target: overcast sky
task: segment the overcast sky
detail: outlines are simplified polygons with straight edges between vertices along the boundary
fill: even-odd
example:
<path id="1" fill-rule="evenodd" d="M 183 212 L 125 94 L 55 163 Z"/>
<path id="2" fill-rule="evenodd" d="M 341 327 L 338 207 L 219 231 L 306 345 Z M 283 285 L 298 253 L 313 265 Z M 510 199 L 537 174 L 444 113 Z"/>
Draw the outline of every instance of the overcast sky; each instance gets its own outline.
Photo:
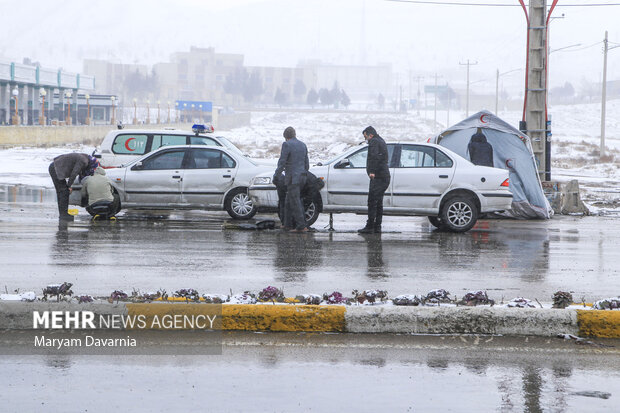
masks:
<path id="1" fill-rule="evenodd" d="M 432 84 L 435 71 L 440 76 L 439 83 L 447 82 L 456 87 L 464 87 L 466 76 L 464 62 L 478 62 L 471 70 L 472 89 L 494 93 L 496 69 L 505 72 L 525 67 L 526 23 L 521 7 L 487 7 L 419 4 L 378 0 L 107 0 L 27 0 L 17 1 L 0 0 L 1 30 L 0 59 L 19 62 L 26 57 L 40 62 L 43 66 L 81 72 L 83 58 L 101 58 L 118 62 L 151 64 L 167 60 L 173 51 L 188 51 L 190 46 L 215 47 L 217 52 L 244 54 L 247 65 L 295 66 L 300 59 L 317 59 L 336 64 L 364 64 L 392 63 L 395 71 L 402 73 L 399 79 L 406 89 L 409 70 L 413 76 L 426 76 L 422 82 Z M 553 15 L 565 18 L 552 20 L 550 31 L 550 50 L 578 44 L 582 45 L 552 53 L 550 57 L 550 84 L 555 87 L 569 80 L 577 89 L 584 80 L 600 81 L 602 72 L 602 42 L 605 30 L 609 30 L 609 41 L 620 43 L 620 6 L 598 7 L 560 7 L 577 4 L 620 3 L 613 0 L 561 0 Z M 522 88 L 524 73 L 522 69 L 503 76 L 502 83 L 514 93 Z M 620 79 L 620 50 L 611 50 L 609 56 L 608 80 Z M 456 2 L 518 5 L 518 0 L 442 0 Z"/>

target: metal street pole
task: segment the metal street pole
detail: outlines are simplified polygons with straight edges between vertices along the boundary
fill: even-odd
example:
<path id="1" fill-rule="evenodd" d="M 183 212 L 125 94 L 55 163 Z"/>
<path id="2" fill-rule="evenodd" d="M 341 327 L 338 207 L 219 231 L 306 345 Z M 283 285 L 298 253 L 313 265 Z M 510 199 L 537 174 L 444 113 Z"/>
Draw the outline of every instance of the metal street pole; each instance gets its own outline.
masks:
<path id="1" fill-rule="evenodd" d="M 603 75 L 602 86 L 601 121 L 601 125 L 600 148 L 600 158 L 604 157 L 605 151 L 605 126 L 606 104 L 606 79 L 607 65 L 608 43 L 608 31 L 605 31 L 604 48 L 604 54 Z"/>
<path id="2" fill-rule="evenodd" d="M 470 61 L 468 58 L 467 63 L 458 63 L 461 65 L 466 65 L 467 67 L 467 82 L 466 103 L 466 117 L 470 116 L 469 115 L 469 105 L 470 85 L 470 66 L 479 64 L 477 63 L 479 62 L 470 63 Z"/>

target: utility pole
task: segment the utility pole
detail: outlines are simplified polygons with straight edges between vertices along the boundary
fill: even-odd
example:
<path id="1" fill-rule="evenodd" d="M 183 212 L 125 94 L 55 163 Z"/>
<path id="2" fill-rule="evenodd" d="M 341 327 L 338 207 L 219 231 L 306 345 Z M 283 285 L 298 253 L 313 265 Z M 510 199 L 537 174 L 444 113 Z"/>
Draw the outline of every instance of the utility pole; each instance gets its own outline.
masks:
<path id="1" fill-rule="evenodd" d="M 435 72 L 434 95 L 434 126 L 433 126 L 435 133 L 437 130 L 437 104 L 438 84 L 438 77 L 441 77 L 436 73 Z"/>
<path id="2" fill-rule="evenodd" d="M 420 82 L 423 78 L 422 76 L 418 76 L 414 79 L 416 79 L 418 84 L 417 97 L 416 104 L 417 110 L 417 114 L 419 117 L 420 113 L 420 103 L 421 95 Z"/>
<path id="3" fill-rule="evenodd" d="M 608 31 L 605 31 L 604 46 L 604 61 L 603 68 L 602 91 L 601 116 L 601 125 L 600 148 L 600 158 L 604 157 L 605 151 L 605 127 L 606 105 L 606 78 L 607 66 L 608 42 Z"/>
<path id="4" fill-rule="evenodd" d="M 476 62 L 470 63 L 470 61 L 468 58 L 467 63 L 458 63 L 461 65 L 466 65 L 467 67 L 467 82 L 466 103 L 466 117 L 470 116 L 469 115 L 469 96 L 470 76 L 470 66 L 479 64 Z"/>
<path id="5" fill-rule="evenodd" d="M 499 85 L 499 78 L 500 74 L 499 73 L 499 69 L 497 69 L 496 72 L 496 84 L 495 103 L 495 115 L 498 116 L 498 107 Z"/>
<path id="6" fill-rule="evenodd" d="M 528 45 L 526 83 L 523 118 L 518 128 L 530 137 L 540 179 L 548 181 L 551 179 L 551 138 L 548 134 L 547 113 L 547 76 L 548 64 L 547 31 L 551 14 L 558 0 L 554 0 L 547 14 L 547 0 L 529 0 L 529 15 L 523 0 L 519 1 L 526 15 L 528 34 Z"/>

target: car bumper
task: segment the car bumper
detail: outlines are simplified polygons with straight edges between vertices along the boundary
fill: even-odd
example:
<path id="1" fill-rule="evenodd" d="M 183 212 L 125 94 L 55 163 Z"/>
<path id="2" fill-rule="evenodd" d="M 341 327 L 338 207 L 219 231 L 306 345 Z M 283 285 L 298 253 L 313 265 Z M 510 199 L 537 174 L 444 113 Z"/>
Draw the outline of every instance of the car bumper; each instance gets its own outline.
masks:
<path id="1" fill-rule="evenodd" d="M 486 191 L 481 194 L 481 213 L 485 213 L 499 211 L 507 210 L 511 209 L 513 197 L 511 193 L 507 191 Z"/>
<path id="2" fill-rule="evenodd" d="M 253 186 L 250 186 L 248 190 L 248 194 L 253 203 L 261 210 L 270 209 L 277 209 L 278 205 L 278 196 L 276 188 L 274 185 L 257 185 Z"/>

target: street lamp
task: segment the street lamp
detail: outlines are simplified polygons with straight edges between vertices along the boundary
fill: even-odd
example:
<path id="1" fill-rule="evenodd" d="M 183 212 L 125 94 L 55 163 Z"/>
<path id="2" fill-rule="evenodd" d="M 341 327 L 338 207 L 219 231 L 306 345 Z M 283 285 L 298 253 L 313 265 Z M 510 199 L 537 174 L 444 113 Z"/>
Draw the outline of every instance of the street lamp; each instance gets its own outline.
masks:
<path id="1" fill-rule="evenodd" d="M 72 92 L 70 90 L 65 93 L 65 94 L 68 104 L 68 110 L 66 116 L 66 123 L 67 125 L 71 125 L 71 104 L 70 100 L 72 96 Z"/>
<path id="2" fill-rule="evenodd" d="M 87 115 L 85 120 L 85 124 L 88 125 L 90 125 L 90 106 L 89 102 L 90 96 L 87 92 L 87 94 L 85 94 L 85 97 L 87 105 Z"/>
<path id="3" fill-rule="evenodd" d="M 203 104 L 199 104 L 199 118 L 202 123 L 203 114 L 202 109 Z"/>
<path id="4" fill-rule="evenodd" d="M 15 107 L 13 119 L 12 124 L 15 125 L 19 125 L 20 121 L 18 111 L 18 99 L 19 91 L 17 87 L 17 85 L 12 91 L 13 98 L 15 101 Z"/>
<path id="5" fill-rule="evenodd" d="M 191 122 L 193 123 L 196 118 L 195 109 L 195 104 L 191 104 L 191 109 L 192 107 L 191 114 Z"/>
<path id="6" fill-rule="evenodd" d="M 157 104 L 157 124 L 160 124 L 160 102 L 158 99 Z"/>
<path id="7" fill-rule="evenodd" d="M 179 103 L 177 100 L 175 103 L 175 108 L 176 122 L 179 123 L 180 121 Z"/>
<path id="8" fill-rule="evenodd" d="M 41 109 L 39 119 L 39 124 L 41 125 L 45 125 L 46 121 L 45 116 L 45 110 L 44 112 L 45 106 L 45 97 L 47 93 L 45 89 L 44 88 L 40 88 L 39 92 L 41 100 Z"/>
<path id="9" fill-rule="evenodd" d="M 136 125 L 137 125 L 137 99 L 135 98 L 133 98 L 134 109 L 134 113 L 133 124 Z"/>
<path id="10" fill-rule="evenodd" d="M 148 98 L 146 101 L 147 111 L 146 124 L 150 124 L 150 102 Z"/>
<path id="11" fill-rule="evenodd" d="M 115 102 L 116 98 L 115 96 L 111 96 L 112 113 L 111 118 L 111 125 L 113 125 L 116 123 L 115 116 Z"/>
<path id="12" fill-rule="evenodd" d="M 170 101 L 167 101 L 167 124 L 170 124 Z"/>
<path id="13" fill-rule="evenodd" d="M 183 115 L 184 121 L 187 121 L 187 103 L 183 103 L 184 110 Z"/>

